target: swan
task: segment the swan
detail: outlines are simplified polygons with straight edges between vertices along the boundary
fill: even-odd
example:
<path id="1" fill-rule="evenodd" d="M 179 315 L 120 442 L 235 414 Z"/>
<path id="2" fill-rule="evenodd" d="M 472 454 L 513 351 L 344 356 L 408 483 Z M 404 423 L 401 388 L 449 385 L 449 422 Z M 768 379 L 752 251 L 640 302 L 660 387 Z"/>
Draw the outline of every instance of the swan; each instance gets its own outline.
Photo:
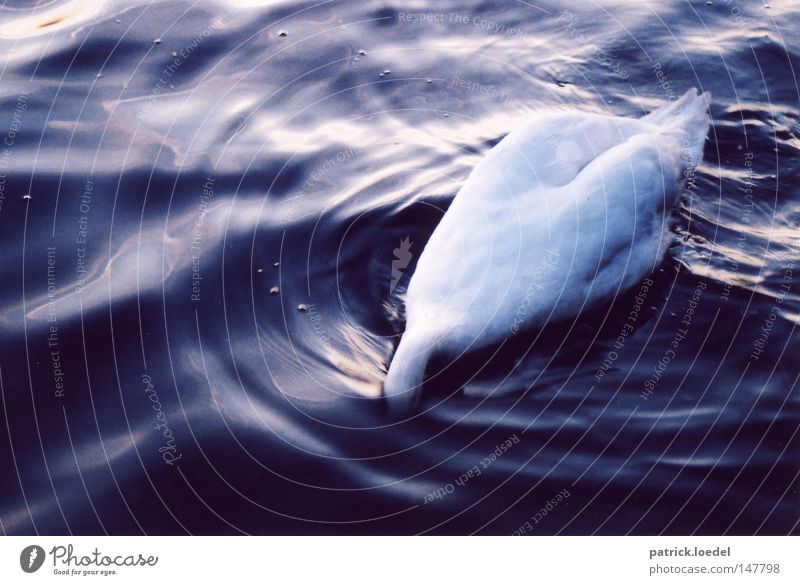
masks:
<path id="1" fill-rule="evenodd" d="M 427 242 L 407 287 L 405 300 L 406 326 L 390 364 L 384 383 L 384 397 L 392 414 L 408 413 L 419 401 L 427 363 L 434 354 L 452 359 L 478 348 L 497 343 L 525 328 L 568 319 L 587 306 L 606 300 L 640 282 L 657 266 L 671 243 L 670 213 L 701 159 L 709 124 L 710 95 L 691 89 L 681 97 L 638 119 L 572 111 L 540 114 L 522 123 L 499 142 L 473 170 Z"/>

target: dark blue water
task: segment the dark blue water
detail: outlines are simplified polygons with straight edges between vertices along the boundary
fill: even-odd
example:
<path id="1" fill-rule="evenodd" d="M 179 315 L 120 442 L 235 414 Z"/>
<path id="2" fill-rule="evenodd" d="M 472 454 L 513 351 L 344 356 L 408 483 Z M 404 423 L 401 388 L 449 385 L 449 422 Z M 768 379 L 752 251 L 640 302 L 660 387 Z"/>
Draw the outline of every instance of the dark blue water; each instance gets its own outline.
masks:
<path id="1" fill-rule="evenodd" d="M 54 1 L 33 3 L 12 0 L 0 10 L 0 283 L 0 519 L 4 534 L 268 533 L 794 534 L 800 532 L 798 346 L 799 309 L 800 7 L 788 0 L 638 3 L 460 2 Z M 608 306 L 586 308 L 574 321 L 517 335 L 500 349 L 472 355 L 463 367 L 432 364 L 422 406 L 405 421 L 386 416 L 380 386 L 402 327 L 402 295 L 423 246 L 468 173 L 496 142 L 533 112 L 567 108 L 637 117 L 693 87 L 713 93 L 713 125 L 701 164 L 677 211 L 674 246 L 653 274 Z"/>

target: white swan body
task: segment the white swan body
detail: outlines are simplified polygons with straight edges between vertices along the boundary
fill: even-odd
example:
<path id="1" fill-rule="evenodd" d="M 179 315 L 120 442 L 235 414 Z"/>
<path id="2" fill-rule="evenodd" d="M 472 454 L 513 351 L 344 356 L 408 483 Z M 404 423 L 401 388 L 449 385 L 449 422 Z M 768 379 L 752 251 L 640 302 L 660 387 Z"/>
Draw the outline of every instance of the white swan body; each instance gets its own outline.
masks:
<path id="1" fill-rule="evenodd" d="M 472 172 L 427 243 L 408 286 L 406 298 L 406 326 L 383 387 L 391 412 L 405 412 L 418 401 L 428 358 L 441 352 L 453 359 L 466 351 L 499 342 L 523 328 L 574 317 L 579 311 L 636 284 L 656 267 L 670 243 L 669 215 L 680 196 L 686 175 L 700 162 L 708 127 L 707 94 L 698 95 L 694 88 L 676 100 L 639 119 L 575 112 L 563 112 L 538 115 L 507 135 Z"/>

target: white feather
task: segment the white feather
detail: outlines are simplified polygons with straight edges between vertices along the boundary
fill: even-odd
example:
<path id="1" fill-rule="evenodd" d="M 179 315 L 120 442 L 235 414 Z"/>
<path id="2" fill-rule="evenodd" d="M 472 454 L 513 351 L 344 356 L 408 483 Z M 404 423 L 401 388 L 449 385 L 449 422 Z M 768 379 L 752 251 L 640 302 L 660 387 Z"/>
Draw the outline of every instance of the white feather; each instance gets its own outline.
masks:
<path id="1" fill-rule="evenodd" d="M 452 358 L 479 347 L 498 342 L 522 329 L 574 317 L 582 306 L 603 301 L 641 281 L 659 263 L 670 242 L 669 216 L 680 195 L 686 172 L 699 164 L 709 124 L 706 106 L 711 97 L 691 89 L 679 99 L 639 119 L 575 112 L 544 114 L 529 120 L 498 143 L 472 172 L 422 252 L 406 293 L 406 330 L 394 356 L 383 389 L 392 412 L 405 412 L 418 401 L 427 360 L 435 353 L 443 353 Z"/>

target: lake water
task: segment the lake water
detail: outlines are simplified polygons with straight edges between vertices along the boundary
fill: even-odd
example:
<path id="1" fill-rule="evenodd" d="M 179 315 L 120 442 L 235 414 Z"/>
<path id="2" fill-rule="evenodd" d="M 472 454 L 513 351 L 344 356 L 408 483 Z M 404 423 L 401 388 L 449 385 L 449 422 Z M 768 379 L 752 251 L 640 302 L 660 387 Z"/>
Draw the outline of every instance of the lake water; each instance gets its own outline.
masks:
<path id="1" fill-rule="evenodd" d="M 39 2 L 10 1 L 0 10 L 0 135 L 0 395 L 0 523 L 6 534 L 783 534 L 800 532 L 798 374 L 800 171 L 800 6 L 790 1 L 663 2 L 363 1 Z M 432 364 L 422 406 L 405 420 L 390 419 L 380 398 L 382 380 L 403 327 L 402 296 L 423 246 L 472 168 L 495 143 L 533 112 L 570 109 L 637 117 L 692 88 L 713 92 L 713 123 L 703 161 L 676 211 L 675 244 L 652 274 L 609 306 L 587 308 L 575 321 L 515 335 L 501 352 L 471 355 L 465 367 Z M 466 370 L 478 364 L 464 392 L 459 391 Z"/>

